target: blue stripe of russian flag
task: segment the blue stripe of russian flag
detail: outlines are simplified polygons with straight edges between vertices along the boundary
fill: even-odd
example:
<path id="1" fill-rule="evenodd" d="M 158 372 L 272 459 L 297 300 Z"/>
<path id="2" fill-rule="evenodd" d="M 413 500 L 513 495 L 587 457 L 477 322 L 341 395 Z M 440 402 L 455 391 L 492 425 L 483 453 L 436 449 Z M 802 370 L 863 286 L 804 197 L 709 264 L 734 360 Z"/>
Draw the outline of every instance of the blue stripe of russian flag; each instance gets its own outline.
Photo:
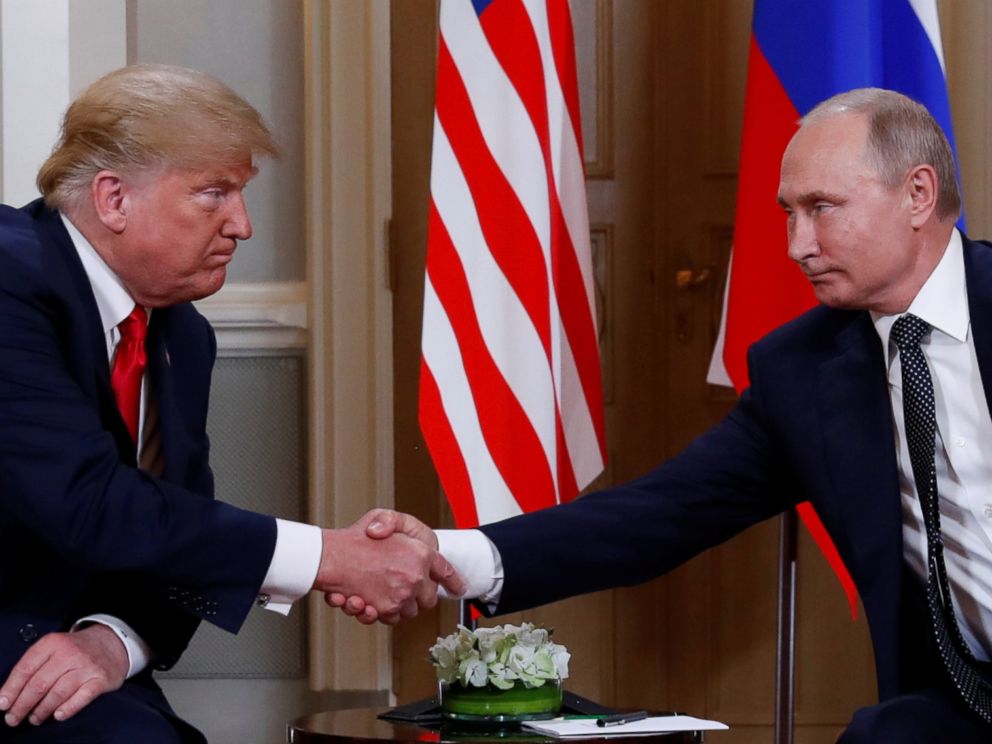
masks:
<path id="1" fill-rule="evenodd" d="M 753 23 L 755 39 L 800 116 L 830 96 L 858 87 L 878 87 L 896 90 L 925 105 L 939 122 L 956 152 L 944 72 L 937 53 L 909 0 L 757 0 Z"/>

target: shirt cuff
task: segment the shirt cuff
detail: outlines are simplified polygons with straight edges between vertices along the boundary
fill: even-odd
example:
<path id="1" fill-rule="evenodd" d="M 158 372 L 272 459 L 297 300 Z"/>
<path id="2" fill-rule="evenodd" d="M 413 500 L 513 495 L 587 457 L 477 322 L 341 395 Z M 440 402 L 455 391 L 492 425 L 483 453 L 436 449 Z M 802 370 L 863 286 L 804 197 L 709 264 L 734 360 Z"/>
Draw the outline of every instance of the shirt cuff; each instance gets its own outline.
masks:
<path id="1" fill-rule="evenodd" d="M 74 623 L 69 632 L 75 632 L 93 624 L 103 625 L 111 629 L 123 644 L 127 654 L 129 667 L 128 666 L 127 680 L 146 668 L 151 657 L 151 651 L 149 645 L 126 623 L 115 616 L 99 613 L 84 617 Z"/>
<path id="2" fill-rule="evenodd" d="M 480 530 L 435 530 L 439 545 L 438 550 L 466 580 L 468 587 L 465 593 L 460 597 L 450 597 L 443 588 L 439 586 L 439 596 L 448 599 L 478 599 L 488 604 L 495 606 L 501 594 L 504 576 L 500 554 L 494 544 Z"/>
<path id="3" fill-rule="evenodd" d="M 322 554 L 323 540 L 321 529 L 315 526 L 276 518 L 277 538 L 272 559 L 260 591 L 258 604 L 266 609 L 287 615 L 295 601 L 306 595 L 314 585 Z"/>

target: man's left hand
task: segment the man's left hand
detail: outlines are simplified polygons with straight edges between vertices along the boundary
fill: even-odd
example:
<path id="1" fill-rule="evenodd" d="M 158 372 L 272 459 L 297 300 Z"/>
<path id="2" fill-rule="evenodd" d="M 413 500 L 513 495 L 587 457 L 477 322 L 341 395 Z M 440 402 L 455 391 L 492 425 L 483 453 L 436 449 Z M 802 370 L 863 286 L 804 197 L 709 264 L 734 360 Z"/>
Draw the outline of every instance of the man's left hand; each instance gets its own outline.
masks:
<path id="1" fill-rule="evenodd" d="M 26 718 L 33 725 L 38 725 L 53 715 L 56 720 L 65 720 L 76 714 L 100 695 L 118 689 L 125 681 L 128 670 L 127 653 L 121 640 L 107 626 L 95 624 L 72 633 L 51 633 L 38 640 L 17 663 L 0 689 L 0 711 L 6 711 L 5 722 L 10 726 L 16 726 Z"/>
<path id="2" fill-rule="evenodd" d="M 346 614 L 355 615 L 362 622 L 370 623 L 376 620 L 389 624 L 397 624 L 401 619 L 415 616 L 420 609 L 431 608 L 436 604 L 439 583 L 451 595 L 460 596 L 465 590 L 465 581 L 437 550 L 437 541 L 432 531 L 413 517 L 388 510 L 374 509 L 347 528 L 324 531 L 324 549 L 314 588 L 324 593 L 326 601 L 332 606 L 344 606 Z M 362 604 L 358 610 L 351 611 L 355 602 Z M 351 603 L 345 605 L 345 599 L 351 597 Z"/>
<path id="3" fill-rule="evenodd" d="M 419 541 L 435 551 L 438 546 L 437 537 L 431 528 L 410 515 L 392 510 L 379 508 L 369 512 L 358 522 L 364 524 L 366 535 L 372 539 L 384 540 L 395 534 L 401 534 Z M 357 595 L 348 596 L 339 592 L 330 592 L 325 594 L 325 601 L 329 606 L 340 609 L 347 615 L 354 617 L 362 624 L 372 624 L 377 620 L 386 624 L 394 625 L 400 620 L 397 613 L 388 614 L 380 613 L 378 609 L 367 602 L 364 597 Z M 449 583 L 438 576 L 432 577 L 441 582 L 453 597 L 459 595 L 465 590 L 464 580 L 456 573 L 457 583 Z"/>

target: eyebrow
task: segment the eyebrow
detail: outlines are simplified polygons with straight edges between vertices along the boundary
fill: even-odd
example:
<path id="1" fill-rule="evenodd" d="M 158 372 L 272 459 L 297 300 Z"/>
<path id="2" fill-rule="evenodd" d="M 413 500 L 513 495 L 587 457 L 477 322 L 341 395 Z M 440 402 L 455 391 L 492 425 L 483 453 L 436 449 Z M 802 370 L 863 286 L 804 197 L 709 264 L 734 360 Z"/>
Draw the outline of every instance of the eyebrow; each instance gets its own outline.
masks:
<path id="1" fill-rule="evenodd" d="M 225 176 L 218 176 L 204 179 L 200 184 L 195 187 L 198 190 L 207 189 L 215 187 L 223 187 L 229 189 L 243 189 L 257 172 L 253 171 L 243 183 L 235 179 Z"/>
<path id="2" fill-rule="evenodd" d="M 805 205 L 817 202 L 823 200 L 833 202 L 838 202 L 842 201 L 839 195 L 819 190 L 808 192 L 799 195 L 795 200 L 796 205 Z M 783 208 L 787 208 L 789 204 L 780 193 L 777 197 L 777 203 Z"/>
<path id="3" fill-rule="evenodd" d="M 215 175 L 207 173 L 207 176 L 197 188 L 209 188 L 213 186 L 225 186 L 231 188 L 243 188 L 252 179 L 258 174 L 259 170 L 257 167 L 252 167 L 249 172 L 243 183 L 231 177 L 219 173 Z"/>

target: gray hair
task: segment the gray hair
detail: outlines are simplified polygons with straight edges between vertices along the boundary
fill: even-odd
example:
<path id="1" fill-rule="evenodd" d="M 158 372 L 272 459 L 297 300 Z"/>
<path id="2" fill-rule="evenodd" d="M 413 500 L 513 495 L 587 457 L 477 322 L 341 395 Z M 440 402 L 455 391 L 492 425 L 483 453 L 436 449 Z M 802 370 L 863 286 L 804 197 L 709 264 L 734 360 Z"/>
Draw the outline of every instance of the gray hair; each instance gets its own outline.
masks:
<path id="1" fill-rule="evenodd" d="M 834 114 L 851 113 L 865 115 L 868 120 L 867 160 L 887 185 L 895 187 L 912 167 L 923 164 L 933 167 L 937 177 L 937 214 L 941 219 L 956 218 L 961 211 L 961 196 L 956 174 L 954 156 L 946 136 L 938 123 L 926 108 L 903 94 L 879 88 L 860 88 L 836 95 L 820 103 L 800 120 L 800 127 Z"/>

